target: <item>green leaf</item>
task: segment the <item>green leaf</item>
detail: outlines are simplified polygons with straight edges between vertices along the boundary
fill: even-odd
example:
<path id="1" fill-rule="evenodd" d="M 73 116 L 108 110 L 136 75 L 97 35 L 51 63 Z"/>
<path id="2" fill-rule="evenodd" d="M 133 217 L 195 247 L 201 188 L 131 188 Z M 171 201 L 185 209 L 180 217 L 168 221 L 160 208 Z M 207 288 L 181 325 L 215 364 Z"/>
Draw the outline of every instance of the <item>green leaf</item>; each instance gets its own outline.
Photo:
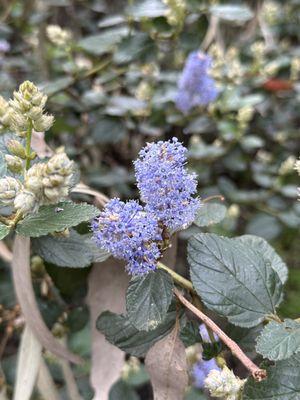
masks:
<path id="1" fill-rule="evenodd" d="M 296 321 L 290 319 L 286 319 L 281 323 L 274 321 L 272 321 L 266 325 L 257 340 L 257 344 L 256 349 L 263 357 L 274 361 L 286 359 L 290 357 L 295 353 L 297 353 L 300 349 L 300 323 Z"/>
<path id="2" fill-rule="evenodd" d="M 98 246 L 94 240 L 93 240 L 91 235 L 86 233 L 84 241 L 86 247 L 87 246 L 92 254 L 92 262 L 99 263 L 97 262 L 102 262 L 108 259 L 111 255 L 110 253 L 103 249 Z"/>
<path id="3" fill-rule="evenodd" d="M 208 399 L 203 392 L 198 389 L 194 388 L 190 388 L 186 395 L 184 399 L 187 400 L 206 400 Z"/>
<path id="4" fill-rule="evenodd" d="M 0 240 L 4 239 L 9 233 L 10 231 L 10 227 L 4 224 L 0 223 Z"/>
<path id="5" fill-rule="evenodd" d="M 32 240 L 33 248 L 37 254 L 47 262 L 63 267 L 82 268 L 90 265 L 93 259 L 93 255 L 89 248 L 86 244 L 82 236 L 73 230 L 70 231 L 70 236 L 65 238 L 61 238 L 49 236 L 45 236 L 38 238 Z"/>
<path id="6" fill-rule="evenodd" d="M 52 81 L 46 82 L 42 84 L 39 86 L 41 91 L 49 96 L 51 96 L 63 90 L 71 85 L 74 81 L 73 77 L 67 76 L 65 77 L 59 78 Z"/>
<path id="7" fill-rule="evenodd" d="M 1 151 L 0 154 L 0 178 L 4 177 L 5 175 L 6 177 L 7 169 L 7 164 L 3 153 Z"/>
<path id="8" fill-rule="evenodd" d="M 300 355 L 298 354 L 286 360 L 278 361 L 275 365 L 267 368 L 267 378 L 261 382 L 256 382 L 253 378 L 249 378 L 246 383 L 243 394 L 243 400 L 268 400 L 266 399 L 275 400 L 298 400 L 300 391 Z"/>
<path id="9" fill-rule="evenodd" d="M 196 215 L 194 222 L 197 226 L 202 227 L 208 226 L 212 224 L 215 224 L 223 220 L 226 214 L 227 209 L 224 205 L 215 203 L 204 203 L 199 209 Z"/>
<path id="10" fill-rule="evenodd" d="M 110 143 L 116 143 L 120 141 L 126 134 L 126 128 L 119 118 L 109 117 L 102 117 L 97 119 L 91 133 L 95 143 L 101 143 L 99 144 Z"/>
<path id="11" fill-rule="evenodd" d="M 208 308 L 228 318 L 233 324 L 244 327 L 251 327 L 259 324 L 268 314 L 273 314 L 282 297 L 282 285 L 276 272 L 271 268 L 270 264 L 265 262 L 261 255 L 250 248 L 245 244 L 239 242 L 235 239 L 231 239 L 212 234 L 199 233 L 190 239 L 188 249 L 188 259 L 191 269 L 191 276 L 194 287 Z"/>
<path id="12" fill-rule="evenodd" d="M 186 348 L 193 345 L 197 343 L 202 343 L 202 339 L 200 334 L 199 331 L 199 323 L 195 321 L 188 321 L 186 325 L 181 329 L 180 333 L 180 337 Z"/>
<path id="13" fill-rule="evenodd" d="M 288 273 L 288 269 L 286 265 L 275 251 L 272 246 L 270 246 L 266 240 L 258 236 L 252 235 L 244 235 L 235 239 L 240 241 L 250 247 L 255 251 L 260 253 L 266 263 L 270 263 L 271 267 L 277 272 L 282 283 L 284 283 L 287 281 Z"/>
<path id="14" fill-rule="evenodd" d="M 155 44 L 151 38 L 145 33 L 140 32 L 128 37 L 123 39 L 114 55 L 114 61 L 118 64 L 122 64 L 132 62 L 138 59 L 140 61 L 147 56 L 153 52 L 155 48 Z"/>
<path id="15" fill-rule="evenodd" d="M 122 380 L 118 380 L 112 387 L 109 393 L 109 400 L 139 400 L 139 398 L 134 389 L 130 387 L 127 383 Z"/>
<path id="16" fill-rule="evenodd" d="M 149 331 L 155 329 L 158 325 L 162 323 L 166 316 L 173 297 L 173 281 L 170 275 L 164 271 L 157 270 L 140 277 L 134 277 L 130 281 L 126 296 L 126 305 L 128 317 L 133 326 L 139 330 Z"/>
<path id="17" fill-rule="evenodd" d="M 215 5 L 211 7 L 210 8 L 210 12 L 215 16 L 221 19 L 228 21 L 243 23 L 252 18 L 253 18 L 253 12 L 248 7 L 244 5 L 230 4 L 225 4 L 223 5 Z"/>
<path id="18" fill-rule="evenodd" d="M 121 41 L 122 37 L 126 36 L 129 31 L 128 27 L 119 27 L 115 28 L 112 28 L 98 34 L 93 35 L 86 37 L 82 39 L 78 42 L 78 46 L 82 49 L 90 53 L 98 56 L 113 51 L 116 45 Z"/>
<path id="19" fill-rule="evenodd" d="M 103 333 L 108 341 L 122 350 L 136 357 L 140 357 L 145 355 L 152 345 L 167 335 L 173 328 L 176 317 L 176 311 L 170 310 L 168 313 L 166 318 L 163 323 L 153 330 L 148 332 L 143 331 L 139 331 L 132 325 L 127 317 L 123 315 L 119 315 L 108 311 L 103 312 L 99 317 L 96 323 L 97 329 Z"/>
<path id="20" fill-rule="evenodd" d="M 70 202 L 63 202 L 56 205 L 43 206 L 39 209 L 38 213 L 29 215 L 22 221 L 18 224 L 16 230 L 18 234 L 26 236 L 35 237 L 46 235 L 53 232 L 58 232 L 77 225 L 82 222 L 90 220 L 98 215 L 99 211 L 96 207 L 86 204 L 78 204 Z"/>
<path id="21" fill-rule="evenodd" d="M 126 13 L 138 21 L 141 19 L 146 18 L 154 18 L 166 15 L 167 9 L 166 7 L 161 0 L 144 0 L 142 1 L 137 2 L 126 9 Z"/>

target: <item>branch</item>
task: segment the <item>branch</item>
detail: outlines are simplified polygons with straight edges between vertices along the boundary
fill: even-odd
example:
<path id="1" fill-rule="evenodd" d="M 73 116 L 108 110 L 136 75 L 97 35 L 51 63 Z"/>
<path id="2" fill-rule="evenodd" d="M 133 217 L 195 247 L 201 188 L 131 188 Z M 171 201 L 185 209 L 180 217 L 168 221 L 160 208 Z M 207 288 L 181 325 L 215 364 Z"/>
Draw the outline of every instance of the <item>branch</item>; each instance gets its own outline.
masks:
<path id="1" fill-rule="evenodd" d="M 167 267 L 167 266 L 160 262 L 158 262 L 157 267 L 158 268 L 164 270 L 170 274 L 176 283 L 177 283 L 182 287 L 186 289 L 191 293 L 193 294 L 197 294 L 191 282 L 180 275 L 173 270 Z"/>
<path id="2" fill-rule="evenodd" d="M 191 311 L 209 327 L 212 331 L 216 333 L 223 342 L 231 351 L 242 363 L 250 372 L 255 380 L 259 382 L 266 378 L 266 371 L 260 368 L 255 364 L 246 355 L 238 345 L 238 344 L 225 334 L 209 317 L 199 310 L 185 298 L 179 290 L 175 288 L 174 293 L 181 303 Z"/>

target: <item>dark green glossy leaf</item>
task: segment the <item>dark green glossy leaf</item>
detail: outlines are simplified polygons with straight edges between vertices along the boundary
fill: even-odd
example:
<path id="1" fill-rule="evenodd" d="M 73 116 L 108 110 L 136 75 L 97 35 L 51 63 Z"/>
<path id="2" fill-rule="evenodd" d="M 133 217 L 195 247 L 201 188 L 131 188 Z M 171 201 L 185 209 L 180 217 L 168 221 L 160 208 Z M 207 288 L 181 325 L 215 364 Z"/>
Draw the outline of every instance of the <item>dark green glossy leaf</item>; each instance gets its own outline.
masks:
<path id="1" fill-rule="evenodd" d="M 124 124 L 118 118 L 110 117 L 100 117 L 95 123 L 92 129 L 92 136 L 94 139 L 95 143 L 116 143 L 122 139 L 126 134 L 126 128 Z"/>
<path id="2" fill-rule="evenodd" d="M 7 226 L 7 225 L 0 223 L 0 240 L 4 239 L 9 233 L 10 231 L 10 227 Z"/>
<path id="3" fill-rule="evenodd" d="M 117 43 L 121 41 L 122 37 L 126 36 L 129 31 L 128 27 L 119 27 L 115 28 L 112 28 L 98 34 L 93 35 L 86 37 L 82 39 L 78 42 L 78 46 L 82 49 L 90 53 L 98 56 L 108 52 L 112 52 L 114 49 Z"/>
<path id="4" fill-rule="evenodd" d="M 71 230 L 69 237 L 64 238 L 49 236 L 45 236 L 37 238 L 32 241 L 34 251 L 47 262 L 63 267 L 80 268 L 88 266 L 93 261 L 93 255 L 91 251 L 84 241 L 83 237 L 73 230 Z"/>
<path id="5" fill-rule="evenodd" d="M 286 360 L 279 361 L 273 366 L 267 367 L 267 379 L 259 383 L 255 382 L 253 378 L 249 378 L 245 386 L 243 396 L 243 400 L 298 400 L 300 391 L 300 355 L 298 354 Z"/>
<path id="6" fill-rule="evenodd" d="M 266 240 L 258 236 L 252 235 L 244 235 L 235 239 L 240 241 L 250 247 L 257 252 L 259 252 L 265 261 L 266 263 L 270 263 L 271 267 L 276 271 L 279 276 L 280 280 L 284 283 L 286 282 L 288 275 L 288 269 L 286 265 L 272 247 L 268 243 Z"/>
<path id="7" fill-rule="evenodd" d="M 131 36 L 127 37 L 123 39 L 114 55 L 114 61 L 118 64 L 122 64 L 131 62 L 137 59 L 141 60 L 147 56 L 154 51 L 155 47 L 154 43 L 148 35 L 144 33 L 135 33 Z"/>
<path id="8" fill-rule="evenodd" d="M 100 315 L 96 323 L 97 329 L 103 333 L 108 341 L 118 347 L 122 350 L 136 357 L 140 357 L 145 355 L 152 345 L 167 335 L 172 329 L 175 323 L 176 317 L 176 311 L 169 311 L 166 318 L 163 323 L 153 330 L 148 332 L 143 331 L 139 331 L 132 325 L 127 317 L 123 315 L 118 315 L 108 311 L 106 311 Z"/>
<path id="9" fill-rule="evenodd" d="M 199 323 L 195 321 L 188 321 L 186 325 L 181 329 L 180 333 L 180 337 L 185 346 L 188 347 L 193 345 L 197 343 L 202 343 L 202 339 L 200 334 L 199 331 Z"/>
<path id="10" fill-rule="evenodd" d="M 149 331 L 154 329 L 162 323 L 166 316 L 173 297 L 173 281 L 170 275 L 164 271 L 157 270 L 140 277 L 134 277 L 130 281 L 126 296 L 126 307 L 128 317 L 133 326 L 139 330 Z"/>
<path id="11" fill-rule="evenodd" d="M 261 255 L 244 244 L 239 242 L 235 239 L 231 239 L 212 234 L 201 234 L 196 235 L 189 240 L 188 253 L 188 258 L 191 269 L 191 276 L 194 287 L 208 308 L 228 318 L 233 324 L 245 327 L 251 327 L 259 324 L 269 314 L 273 314 L 281 299 L 282 291 L 282 285 L 276 272 L 271 268 L 270 264 L 265 262 Z"/>
<path id="12" fill-rule="evenodd" d="M 78 204 L 70 202 L 63 202 L 56 205 L 43 206 L 39 209 L 38 213 L 29 215 L 22 221 L 18 224 L 16 230 L 18 234 L 26 236 L 35 237 L 46 235 L 53 232 L 58 232 L 70 227 L 75 226 L 82 222 L 90 220 L 98 215 L 99 211 L 96 207 L 86 204 Z"/>
<path id="13" fill-rule="evenodd" d="M 258 353 L 262 354 L 263 357 L 274 361 L 286 359 L 290 357 L 295 353 L 300 352 L 300 323 L 296 321 L 290 319 L 286 319 L 281 323 L 274 321 L 272 321 L 266 325 L 257 340 L 257 344 L 256 349 Z"/>

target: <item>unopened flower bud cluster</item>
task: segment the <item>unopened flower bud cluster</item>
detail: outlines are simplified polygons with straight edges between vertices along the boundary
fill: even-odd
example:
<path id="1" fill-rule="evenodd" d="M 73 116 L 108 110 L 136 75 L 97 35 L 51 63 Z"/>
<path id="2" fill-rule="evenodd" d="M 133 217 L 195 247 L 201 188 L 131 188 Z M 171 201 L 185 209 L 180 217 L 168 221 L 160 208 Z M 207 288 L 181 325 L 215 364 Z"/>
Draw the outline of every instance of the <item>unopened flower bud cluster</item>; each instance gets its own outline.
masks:
<path id="1" fill-rule="evenodd" d="M 2 127 L 14 132 L 21 137 L 25 137 L 28 130 L 32 128 L 38 132 L 43 132 L 47 130 L 52 126 L 54 119 L 52 115 L 48 115 L 43 111 L 48 97 L 42 93 L 31 81 L 26 81 L 21 84 L 18 91 L 15 91 L 11 100 L 7 101 L 1 97 L 0 100 L 0 122 Z"/>
<path id="2" fill-rule="evenodd" d="M 209 53 L 213 61 L 211 71 L 212 76 L 217 82 L 226 81 L 227 83 L 240 84 L 242 80 L 244 74 L 244 70 L 240 61 L 239 56 L 238 49 L 234 47 L 230 47 L 226 52 L 217 44 L 213 44 L 210 48 Z"/>
<path id="3" fill-rule="evenodd" d="M 186 11 L 186 4 L 185 0 L 163 0 L 164 4 L 168 5 L 168 9 L 166 13 L 166 17 L 169 24 L 176 27 L 181 29 L 184 23 Z"/>
<path id="4" fill-rule="evenodd" d="M 4 206 L 9 206 L 22 215 L 36 211 L 41 205 L 54 204 L 67 197 L 71 186 L 74 172 L 74 164 L 61 149 L 46 162 L 39 162 L 30 166 L 31 161 L 36 158 L 36 153 L 31 150 L 30 143 L 33 130 L 39 131 L 48 129 L 53 124 L 53 117 L 44 113 L 44 108 L 47 98 L 33 83 L 27 81 L 20 85 L 19 90 L 14 92 L 13 100 L 6 101 L 0 97 L 0 121 L 2 126 L 7 128 L 20 137 L 26 136 L 26 148 L 18 138 L 9 140 L 6 144 L 7 149 L 10 154 L 4 155 L 8 169 L 17 177 L 8 176 L 0 179 L 0 204 Z M 24 179 L 20 180 L 20 174 L 24 175 Z"/>
<path id="5" fill-rule="evenodd" d="M 228 367 L 224 366 L 222 370 L 216 369 L 211 370 L 208 375 L 204 382 L 205 388 L 209 390 L 211 396 L 224 399 L 225 400 L 240 400 L 243 387 L 246 381 L 247 380 L 242 380 L 235 375 Z"/>
<path id="6" fill-rule="evenodd" d="M 59 26 L 57 25 L 48 25 L 46 29 L 46 33 L 49 40 L 54 44 L 60 47 L 64 47 L 70 44 L 71 40 L 72 40 L 72 36 L 71 32 L 65 29 L 63 29 Z"/>

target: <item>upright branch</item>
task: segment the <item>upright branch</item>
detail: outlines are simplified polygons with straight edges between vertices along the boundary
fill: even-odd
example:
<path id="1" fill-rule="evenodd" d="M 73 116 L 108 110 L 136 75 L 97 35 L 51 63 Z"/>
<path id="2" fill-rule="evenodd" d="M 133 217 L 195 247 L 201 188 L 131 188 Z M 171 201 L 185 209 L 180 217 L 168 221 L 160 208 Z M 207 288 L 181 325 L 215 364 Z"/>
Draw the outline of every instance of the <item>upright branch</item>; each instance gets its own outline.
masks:
<path id="1" fill-rule="evenodd" d="M 223 342 L 231 351 L 243 364 L 250 372 L 256 381 L 261 381 L 267 377 L 266 370 L 261 369 L 248 357 L 246 355 L 236 342 L 235 342 L 223 332 L 221 328 L 216 324 L 206 315 L 186 299 L 179 290 L 175 288 L 174 293 L 181 303 L 191 311 L 209 327 L 212 331 L 216 333 Z"/>

